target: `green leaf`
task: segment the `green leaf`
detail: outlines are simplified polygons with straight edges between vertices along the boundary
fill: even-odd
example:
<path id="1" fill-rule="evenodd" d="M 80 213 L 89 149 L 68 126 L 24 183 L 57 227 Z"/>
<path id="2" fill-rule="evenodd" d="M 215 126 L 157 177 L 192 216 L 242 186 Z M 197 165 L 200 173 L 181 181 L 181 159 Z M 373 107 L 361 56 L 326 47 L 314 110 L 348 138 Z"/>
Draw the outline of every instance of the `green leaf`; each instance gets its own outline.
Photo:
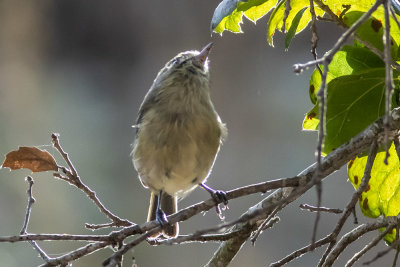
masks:
<path id="1" fill-rule="evenodd" d="M 328 84 L 331 80 L 340 76 L 353 74 L 367 69 L 374 68 L 384 67 L 384 62 L 376 55 L 365 48 L 349 46 L 344 46 L 341 50 L 336 53 L 329 67 L 329 71 L 327 77 L 327 82 Z M 310 89 L 309 91 L 311 102 L 315 104 L 317 100 L 317 94 L 320 87 L 321 81 L 321 77 L 319 71 L 315 70 L 312 75 L 310 79 Z M 323 66 L 320 66 L 321 70 L 323 70 Z"/>
<path id="2" fill-rule="evenodd" d="M 400 164 L 394 145 L 392 144 L 389 150 L 390 156 L 388 159 L 388 165 L 384 164 L 384 160 L 386 156 L 386 151 L 378 152 L 371 171 L 371 177 L 367 189 L 362 194 L 359 200 L 360 209 L 365 216 L 375 218 L 381 215 L 388 216 L 397 216 L 400 211 Z M 348 176 L 350 181 L 356 189 L 360 186 L 364 173 L 365 166 L 367 161 L 368 156 L 360 156 L 352 160 L 348 164 Z M 395 230 L 392 233 L 385 236 L 385 240 L 390 243 L 394 241 L 395 237 Z"/>
<path id="3" fill-rule="evenodd" d="M 350 75 L 367 70 L 377 68 L 384 68 L 384 62 L 376 55 L 365 48 L 345 46 L 340 51 L 336 53 L 329 67 L 329 71 L 327 76 L 328 94 L 329 95 L 331 89 L 330 82 L 334 79 L 346 75 Z M 312 110 L 308 112 L 303 122 L 303 130 L 317 130 L 319 121 L 319 102 L 317 102 L 317 94 L 321 84 L 321 77 L 319 71 L 316 69 L 311 76 L 309 91 L 311 102 L 315 105 Z M 322 71 L 324 66 L 320 66 Z M 347 92 L 343 92 L 345 96 Z M 330 107 L 328 104 L 328 110 Z"/>
<path id="4" fill-rule="evenodd" d="M 303 14 L 307 9 L 307 7 L 305 7 L 299 11 L 294 18 L 291 26 L 288 32 L 287 33 L 285 40 L 285 49 L 287 50 L 289 47 L 291 41 L 295 34 L 301 18 L 302 18 Z"/>
<path id="5" fill-rule="evenodd" d="M 375 47 L 382 52 L 384 49 L 382 38 L 383 34 L 383 25 L 382 20 L 373 17 L 369 19 L 357 29 L 356 34 L 357 36 L 366 42 Z M 347 12 L 343 19 L 346 25 L 350 26 L 352 24 L 364 14 L 363 12 L 355 11 L 351 12 Z M 393 39 L 391 43 L 391 48 L 392 58 L 395 59 L 397 58 L 398 48 L 398 43 Z M 398 27 L 392 22 L 392 28 L 391 33 L 395 34 L 393 27 Z M 359 44 L 356 40 L 357 46 L 364 46 L 363 44 Z M 379 13 L 373 13 L 376 15 Z M 394 39 L 394 36 L 391 37 Z"/>
<path id="6" fill-rule="evenodd" d="M 326 117 L 326 133 L 323 152 L 327 154 L 341 145 L 348 141 L 364 129 L 375 120 L 383 115 L 385 107 L 384 94 L 384 85 L 385 71 L 383 67 L 379 69 L 371 69 L 360 74 L 341 76 L 331 81 L 328 86 L 328 91 Z"/>
<path id="7" fill-rule="evenodd" d="M 285 29 L 290 29 L 293 23 L 296 16 L 302 9 L 306 8 L 306 10 L 301 17 L 296 28 L 295 34 L 299 33 L 308 25 L 311 20 L 311 15 L 309 11 L 309 7 L 310 1 L 308 0 L 299 0 L 295 1 L 290 1 L 291 8 L 285 24 Z M 268 23 L 267 38 L 268 43 L 273 47 L 273 36 L 276 30 L 281 31 L 283 25 L 283 21 L 285 10 L 285 2 L 287 1 L 282 1 L 275 9 L 271 15 Z M 315 11 L 316 16 L 322 16 L 325 12 L 318 7 L 314 5 Z"/>
<path id="8" fill-rule="evenodd" d="M 211 28 L 214 32 L 222 34 L 225 30 L 230 31 L 236 33 L 242 33 L 241 27 L 242 19 L 243 15 L 254 23 L 269 12 L 276 4 L 278 0 L 249 0 L 248 2 L 244 2 L 238 1 L 237 6 L 230 13 L 226 14 L 222 14 L 219 12 L 217 12 L 218 6 L 216 10 L 212 19 Z"/>

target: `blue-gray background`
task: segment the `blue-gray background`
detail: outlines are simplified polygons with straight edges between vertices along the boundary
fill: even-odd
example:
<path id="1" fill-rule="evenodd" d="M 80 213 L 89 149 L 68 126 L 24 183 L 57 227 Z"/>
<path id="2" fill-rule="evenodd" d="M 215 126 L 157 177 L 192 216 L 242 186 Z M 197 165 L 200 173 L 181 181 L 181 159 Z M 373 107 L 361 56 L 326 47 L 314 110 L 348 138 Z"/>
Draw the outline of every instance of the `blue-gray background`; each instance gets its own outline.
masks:
<path id="1" fill-rule="evenodd" d="M 266 44 L 266 16 L 255 25 L 244 18 L 243 34 L 227 34 L 210 37 L 209 24 L 218 1 L 178 0 L 137 1 L 19 0 L 3 0 L 0 4 L 0 156 L 20 146 L 37 146 L 55 153 L 49 144 L 51 132 L 60 132 L 62 145 L 71 157 L 83 181 L 95 191 L 106 206 L 118 215 L 137 223 L 145 222 L 149 193 L 140 185 L 129 156 L 134 134 L 133 128 L 140 103 L 158 71 L 171 57 L 184 50 L 199 49 L 210 41 L 215 43 L 210 58 L 212 81 L 212 96 L 216 107 L 229 130 L 228 138 L 220 153 L 209 181 L 209 186 L 226 190 L 261 181 L 293 176 L 314 162 L 316 133 L 301 132 L 301 123 L 305 114 L 312 106 L 308 97 L 308 80 L 311 70 L 296 76 L 292 71 L 292 64 L 310 60 L 310 32 L 304 32 L 295 38 L 289 51 L 285 53 L 282 34 L 275 35 L 275 49 Z M 34 233 L 94 234 L 84 228 L 84 223 L 104 223 L 109 222 L 80 191 L 62 181 L 55 180 L 50 173 L 33 174 L 35 202 L 28 231 Z M 315 215 L 298 209 L 300 203 L 315 204 L 315 189 L 280 213 L 281 221 L 273 229 L 262 234 L 254 247 L 246 243 L 231 266 L 264 266 L 309 243 Z M 152 247 L 144 242 L 128 254 L 140 266 L 200 266 L 206 263 L 219 245 L 215 243 Z M 22 225 L 27 201 L 25 176 L 31 173 L 25 170 L 10 173 L 6 168 L 0 171 L 0 235 L 17 235 Z M 323 205 L 342 209 L 354 190 L 347 181 L 346 173 L 343 169 L 327 179 L 323 185 Z M 0 266 L 36 266 L 42 262 L 35 251 L 26 243 L 0 243 Z M 203 215 L 199 215 L 181 224 L 182 235 L 215 225 L 220 222 L 213 210 Z M 261 194 L 231 201 L 225 215 L 228 221 L 235 219 L 250 206 L 263 198 Z M 329 48 L 342 31 L 335 26 L 319 23 L 320 43 L 320 55 Z M 52 256 L 58 256 L 78 246 L 72 242 L 46 242 L 39 244 Z M 76 262 L 73 266 L 98 266 L 113 251 L 106 249 Z M 318 237 L 323 237 L 332 230 L 337 220 L 337 215 L 323 215 L 319 226 Z M 315 266 L 323 250 L 319 249 L 288 266 Z M 208 198 L 208 194 L 198 189 L 179 204 L 184 207 Z M 352 254 L 369 240 L 364 238 L 339 259 L 337 266 L 342 266 Z M 345 225 L 348 231 L 353 226 L 351 221 Z M 391 257 L 378 261 L 389 264 Z M 64 163 L 57 154 L 58 164 Z"/>

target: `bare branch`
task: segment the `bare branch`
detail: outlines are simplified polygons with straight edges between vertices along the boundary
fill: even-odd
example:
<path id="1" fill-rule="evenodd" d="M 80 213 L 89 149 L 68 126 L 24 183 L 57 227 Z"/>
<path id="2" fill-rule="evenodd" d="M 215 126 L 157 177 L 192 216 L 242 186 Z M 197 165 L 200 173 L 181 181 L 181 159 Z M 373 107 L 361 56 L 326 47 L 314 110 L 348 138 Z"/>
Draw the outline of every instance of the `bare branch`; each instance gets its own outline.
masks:
<path id="1" fill-rule="evenodd" d="M 384 256 L 389 252 L 394 249 L 396 249 L 397 250 L 400 243 L 400 239 L 396 239 L 390 246 L 382 251 L 378 252 L 376 256 L 372 259 L 368 261 L 363 263 L 363 265 L 368 265 L 374 262 L 380 258 Z M 396 217 L 388 217 L 388 219 L 392 219 L 396 220 L 396 222 L 392 222 L 388 227 L 392 226 L 395 227 L 398 225 L 399 221 L 399 217 L 398 216 Z M 394 257 L 397 257 L 397 253 L 396 251 L 396 256 Z"/>
<path id="2" fill-rule="evenodd" d="M 346 247 L 353 242 L 363 235 L 369 232 L 377 230 L 383 227 L 387 227 L 389 224 L 388 220 L 382 218 L 378 218 L 377 220 L 371 223 L 361 225 L 343 236 L 331 252 L 326 259 L 326 260 L 322 266 L 332 266 L 337 257 L 341 254 Z"/>
<path id="3" fill-rule="evenodd" d="M 268 228 L 267 225 L 273 225 L 274 223 L 270 221 L 274 219 L 279 217 L 274 217 L 278 211 L 282 209 L 284 207 L 276 207 L 274 211 L 270 213 L 270 214 L 261 224 L 256 231 L 252 234 L 251 239 L 252 245 L 254 245 L 256 240 L 261 233 L 263 231 Z"/>
<path id="4" fill-rule="evenodd" d="M 270 267 L 278 267 L 282 266 L 291 261 L 309 252 L 314 250 L 314 249 L 322 246 L 328 243 L 332 240 L 332 236 L 330 235 L 326 237 L 319 240 L 300 249 L 295 251 L 289 255 L 282 259 L 278 261 L 271 264 L 270 263 Z"/>
<path id="5" fill-rule="evenodd" d="M 345 266 L 348 267 L 350 267 L 364 255 L 372 248 L 376 246 L 383 238 L 387 233 L 391 232 L 394 227 L 394 225 L 391 226 L 386 228 L 386 230 L 381 233 L 368 244 L 360 251 L 355 254 L 354 255 L 346 264 Z"/>
<path id="6" fill-rule="evenodd" d="M 356 204 L 358 200 L 361 195 L 367 188 L 371 175 L 371 170 L 373 166 L 378 149 L 378 144 L 374 141 L 371 146 L 368 157 L 362 180 L 360 185 L 357 190 L 353 195 L 351 200 L 347 205 L 344 213 L 338 222 L 335 228 L 332 233 L 333 238 L 329 246 L 322 257 L 320 261 L 319 266 L 331 266 L 324 260 L 330 258 L 331 258 L 330 254 L 332 254 L 331 250 L 336 242 L 337 237 L 339 234 L 343 226 L 347 219 L 353 211 Z"/>
<path id="7" fill-rule="evenodd" d="M 322 145 L 324 140 L 325 130 L 325 123 L 324 125 L 326 105 L 325 103 L 326 95 L 326 81 L 328 70 L 328 64 L 324 61 L 324 71 L 321 70 L 320 66 L 316 63 L 316 67 L 320 73 L 322 82 L 319 90 L 318 95 L 320 103 L 320 120 L 318 140 L 317 147 L 317 171 L 314 178 L 312 178 L 316 180 L 317 202 L 317 207 L 321 207 L 322 184 L 318 178 L 318 171 L 320 167 L 321 160 L 322 154 Z M 316 49 L 318 44 L 319 37 L 318 36 L 316 24 L 316 17 L 314 7 L 314 1 L 310 0 L 310 11 L 312 19 L 311 22 L 311 29 L 312 33 L 311 44 L 312 42 L 311 50 L 314 60 L 318 59 L 317 58 L 317 53 Z M 315 240 L 317 231 L 318 223 L 320 219 L 320 214 L 318 211 L 314 223 L 312 238 L 312 243 L 315 243 Z"/>
<path id="8" fill-rule="evenodd" d="M 24 235 L 14 236 L 4 236 L 0 237 L 0 242 L 8 242 L 12 243 L 17 242 L 29 241 L 33 240 L 38 241 L 106 241 L 111 241 L 114 239 L 108 235 L 79 235 L 57 234 L 22 234 Z"/>
<path id="9" fill-rule="evenodd" d="M 390 0 L 383 0 L 384 13 L 385 23 L 383 38 L 384 50 L 385 74 L 385 83 L 386 87 L 385 94 L 385 113 L 384 122 L 385 136 L 386 156 L 384 161 L 386 165 L 388 164 L 389 152 L 389 148 L 388 144 L 389 138 L 389 131 L 391 103 L 393 88 L 394 88 L 393 81 L 393 74 L 391 66 L 391 59 L 392 61 L 391 52 L 391 48 L 390 25 Z"/>
<path id="10" fill-rule="evenodd" d="M 32 177 L 27 175 L 26 180 L 27 181 L 29 186 L 27 191 L 28 197 L 28 202 L 26 210 L 25 220 L 24 221 L 23 226 L 20 232 L 21 235 L 25 235 L 27 233 L 27 229 L 29 222 L 32 206 L 35 202 L 35 199 L 33 198 L 32 189 L 34 182 Z M 50 258 L 40 247 L 36 242 L 31 240 L 29 242 L 38 253 L 43 260 L 47 262 L 51 259 Z"/>
<path id="11" fill-rule="evenodd" d="M 47 263 L 39 266 L 41 267 L 47 267 L 61 265 L 67 266 L 69 263 L 75 260 L 105 247 L 109 245 L 109 243 L 105 242 L 99 242 L 95 243 L 91 243 L 87 245 L 70 252 L 62 256 L 50 259 Z"/>
<path id="12" fill-rule="evenodd" d="M 116 252 L 109 258 L 107 259 L 103 262 L 103 266 L 111 267 L 115 267 L 116 266 L 121 262 L 122 256 L 134 247 L 144 241 L 150 236 L 154 235 L 156 233 L 160 230 L 160 227 L 158 227 L 154 229 L 144 234 L 143 234 L 138 238 L 133 241 L 128 243 L 124 245 Z"/>
<path id="13" fill-rule="evenodd" d="M 62 156 L 66 162 L 69 168 L 69 170 L 63 167 L 60 167 L 67 176 L 68 177 L 64 177 L 59 174 L 53 175 L 58 178 L 66 181 L 75 186 L 81 190 L 97 205 L 101 212 L 105 214 L 108 218 L 112 220 L 113 223 L 107 225 L 117 227 L 126 226 L 130 226 L 134 224 L 128 220 L 122 219 L 115 215 L 105 207 L 102 203 L 97 197 L 95 191 L 91 190 L 88 186 L 83 183 L 80 178 L 68 155 L 62 148 L 59 141 L 59 135 L 54 133 L 51 135 L 52 139 L 53 145 L 56 149 Z M 87 223 L 88 228 L 93 229 L 97 229 L 102 227 L 97 227 Z"/>
<path id="14" fill-rule="evenodd" d="M 321 212 L 334 213 L 339 214 L 344 212 L 340 209 L 331 208 L 323 207 L 317 207 L 311 206 L 307 204 L 301 204 L 299 207 L 302 209 L 311 211 L 312 212 Z"/>

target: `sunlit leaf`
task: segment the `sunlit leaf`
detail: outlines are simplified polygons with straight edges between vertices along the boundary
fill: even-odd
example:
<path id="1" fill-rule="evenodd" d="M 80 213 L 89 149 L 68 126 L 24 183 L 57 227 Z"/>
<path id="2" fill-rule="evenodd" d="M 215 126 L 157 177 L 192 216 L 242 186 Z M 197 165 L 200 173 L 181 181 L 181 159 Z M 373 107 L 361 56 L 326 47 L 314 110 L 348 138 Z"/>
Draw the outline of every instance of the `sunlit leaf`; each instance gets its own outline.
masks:
<path id="1" fill-rule="evenodd" d="M 315 105 L 306 115 L 303 121 L 303 122 L 302 126 L 303 130 L 317 130 L 319 126 L 320 119 L 319 106 L 317 105 Z"/>
<path id="2" fill-rule="evenodd" d="M 386 155 L 386 151 L 379 152 L 376 157 L 371 173 L 371 177 L 367 189 L 362 194 L 359 200 L 360 208 L 364 215 L 370 217 L 375 218 L 381 215 L 388 216 L 397 216 L 400 211 L 400 165 L 394 145 L 392 144 L 389 150 L 390 155 L 387 166 L 384 162 Z M 356 189 L 360 186 L 363 176 L 368 156 L 359 156 L 349 162 L 348 167 L 348 178 Z M 390 243 L 394 241 L 395 235 L 395 230 L 392 233 L 385 236 L 385 240 Z"/>
<path id="3" fill-rule="evenodd" d="M 384 97 L 385 89 L 384 85 L 385 81 L 385 72 L 384 68 L 377 68 L 355 74 L 342 76 L 334 79 L 328 84 L 328 91 L 326 117 L 325 130 L 326 130 L 323 153 L 327 154 L 342 145 L 367 127 L 371 123 L 383 115 L 385 110 Z M 304 128 L 310 130 L 316 130 L 318 121 L 314 121 L 313 125 L 309 120 L 310 113 L 314 113 L 319 117 L 319 112 L 317 111 L 318 101 L 316 106 L 308 113 L 303 123 Z M 398 78 L 399 74 L 394 72 L 395 83 L 398 85 L 399 81 Z M 396 101 L 391 104 L 396 108 Z"/>
<path id="4" fill-rule="evenodd" d="M 310 2 L 309 0 L 299 0 L 295 1 L 290 1 L 291 7 L 289 14 L 286 20 L 285 27 L 286 30 L 290 29 L 295 21 L 294 20 L 297 14 L 302 10 L 306 8 L 301 17 L 296 28 L 295 33 L 297 34 L 304 30 L 311 20 L 311 14 L 309 10 L 309 6 Z M 273 37 L 276 31 L 276 30 L 281 31 L 283 24 L 284 15 L 285 11 L 285 2 L 287 1 L 282 1 L 275 9 L 271 15 L 269 19 L 267 33 L 267 40 L 270 45 L 273 46 Z M 322 16 L 325 12 L 317 6 L 315 6 L 315 14 L 318 16 Z"/>
<path id="5" fill-rule="evenodd" d="M 222 1 L 216 9 L 213 16 L 211 24 L 211 30 L 217 33 L 223 34 L 221 33 L 226 30 L 231 32 L 238 33 L 242 32 L 241 27 L 242 19 L 243 15 L 254 23 L 269 12 L 276 4 L 278 0 L 255 0 L 243 1 L 225 0 L 227 1 Z"/>

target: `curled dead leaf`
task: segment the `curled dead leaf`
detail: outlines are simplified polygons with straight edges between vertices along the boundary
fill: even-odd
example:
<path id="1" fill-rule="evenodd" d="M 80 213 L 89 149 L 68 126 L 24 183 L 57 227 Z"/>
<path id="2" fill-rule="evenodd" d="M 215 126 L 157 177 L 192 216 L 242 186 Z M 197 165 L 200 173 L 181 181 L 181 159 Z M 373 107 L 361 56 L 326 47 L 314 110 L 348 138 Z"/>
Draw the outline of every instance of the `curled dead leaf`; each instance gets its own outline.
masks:
<path id="1" fill-rule="evenodd" d="M 19 147 L 19 150 L 9 152 L 6 156 L 5 160 L 2 165 L 2 168 L 9 168 L 12 170 L 27 168 L 33 172 L 56 171 L 58 170 L 57 164 L 55 160 L 51 154 L 45 150 L 41 150 L 35 147 Z"/>

